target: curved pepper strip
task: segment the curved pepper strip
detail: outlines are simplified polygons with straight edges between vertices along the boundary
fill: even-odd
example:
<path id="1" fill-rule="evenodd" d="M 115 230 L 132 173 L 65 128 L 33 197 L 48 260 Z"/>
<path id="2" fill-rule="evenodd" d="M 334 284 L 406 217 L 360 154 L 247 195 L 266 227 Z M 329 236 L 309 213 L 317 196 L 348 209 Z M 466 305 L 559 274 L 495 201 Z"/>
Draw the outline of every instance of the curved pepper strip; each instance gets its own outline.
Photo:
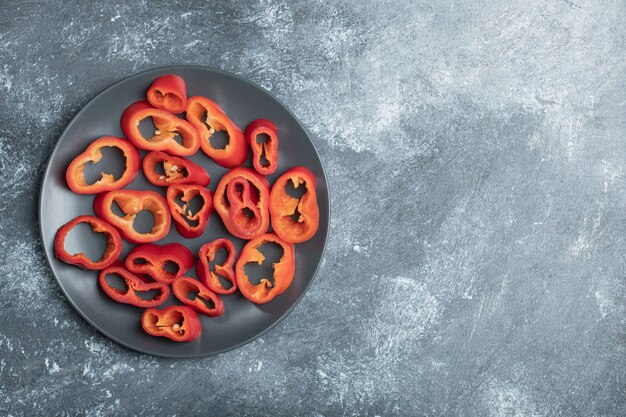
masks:
<path id="1" fill-rule="evenodd" d="M 153 308 L 146 309 L 142 316 L 142 328 L 150 335 L 160 337 L 165 337 L 177 342 L 186 342 L 195 340 L 201 335 L 202 327 L 200 319 L 195 311 L 189 307 L 173 305 L 160 310 Z"/>
<path id="2" fill-rule="evenodd" d="M 189 156 L 194 154 L 199 149 L 200 143 L 200 136 L 194 126 L 187 121 L 177 117 L 168 111 L 157 109 L 151 106 L 147 101 L 143 100 L 131 104 L 123 113 L 121 119 L 121 128 L 124 134 L 134 145 L 140 149 L 151 151 L 155 150 L 167 152 L 169 154 L 179 156 Z M 150 138 L 145 138 L 141 133 L 139 127 L 140 122 L 150 116 L 156 128 L 155 135 Z M 174 138 L 179 134 L 183 140 L 181 145 Z"/>
<path id="3" fill-rule="evenodd" d="M 148 243 L 137 246 L 128 254 L 125 261 L 125 265 L 128 270 L 136 274 L 146 274 L 156 281 L 166 284 L 171 284 L 174 279 L 183 275 L 195 265 L 195 258 L 192 252 L 184 246 L 178 243 L 173 243 L 162 245 Z M 173 262 L 176 266 L 176 272 L 167 271 L 166 266 Z"/>
<path id="4" fill-rule="evenodd" d="M 166 236 L 169 231 L 171 223 L 171 219 L 166 200 L 159 194 L 153 191 L 123 190 L 114 190 L 96 196 L 93 203 L 93 208 L 96 215 L 102 219 L 110 223 L 118 229 L 122 237 L 132 243 L 147 243 L 156 241 Z M 153 216 L 154 225 L 151 231 L 147 233 L 140 233 L 134 229 L 133 223 L 137 214 L 144 210 L 151 212 Z M 113 202 L 117 204 L 125 217 L 120 217 L 112 211 L 112 206 Z"/>
<path id="5" fill-rule="evenodd" d="M 153 107 L 173 113 L 181 113 L 185 110 L 187 102 L 186 84 L 183 78 L 174 74 L 168 74 L 163 76 L 156 78 L 151 85 L 147 93 L 147 100 Z"/>
<path id="6" fill-rule="evenodd" d="M 279 237 L 272 233 L 268 233 L 250 241 L 245 245 L 240 254 L 236 266 L 236 278 L 239 289 L 244 296 L 249 300 L 255 303 L 260 304 L 267 303 L 277 296 L 285 292 L 292 282 L 295 271 L 295 252 L 294 245 L 283 241 Z M 250 282 L 244 268 L 249 263 L 257 263 L 261 265 L 265 259 L 264 255 L 257 249 L 267 242 L 272 242 L 281 246 L 284 252 L 279 261 L 273 264 L 274 271 L 273 272 L 274 283 L 272 284 L 268 278 L 262 278 L 259 283 L 255 285 Z"/>
<path id="7" fill-rule="evenodd" d="M 169 155 L 160 151 L 152 151 L 145 156 L 143 162 L 143 170 L 144 174 L 150 183 L 157 186 L 168 186 L 174 184 L 184 184 L 188 183 L 206 186 L 210 183 L 210 177 L 206 170 L 199 165 L 187 159 Z M 154 168 L 159 165 L 162 166 L 164 173 L 160 174 Z"/>
<path id="8" fill-rule="evenodd" d="M 209 218 L 213 211 L 213 197 L 211 192 L 206 188 L 200 185 L 190 184 L 168 186 L 166 197 L 170 211 L 175 222 L 175 227 L 179 234 L 186 238 L 195 238 L 201 236 L 204 232 L 208 224 Z M 195 214 L 189 209 L 189 204 L 195 196 L 200 196 L 203 200 L 203 205 Z M 179 196 L 184 203 L 181 207 L 176 200 Z"/>
<path id="9" fill-rule="evenodd" d="M 158 282 L 146 283 L 140 278 L 124 268 L 120 265 L 114 265 L 102 270 L 99 274 L 99 284 L 103 291 L 111 298 L 117 302 L 143 308 L 159 306 L 165 302 L 169 296 L 170 291 L 168 285 L 163 283 Z M 127 289 L 123 290 L 111 286 L 107 280 L 107 276 L 115 274 L 118 275 L 124 280 Z M 159 291 L 158 295 L 151 299 L 144 299 L 139 294 L 153 290 Z"/>
<path id="10" fill-rule="evenodd" d="M 122 188 L 131 183 L 136 177 L 139 171 L 141 162 L 139 153 L 135 147 L 128 141 L 118 137 L 106 136 L 98 139 L 93 142 L 79 155 L 69 164 L 66 173 L 66 180 L 69 187 L 74 193 L 81 194 L 94 194 Z M 103 156 L 101 150 L 107 147 L 113 147 L 121 150 L 125 158 L 125 169 L 120 178 L 116 180 L 112 173 L 101 172 L 101 178 L 92 184 L 86 184 L 84 168 L 89 163 L 96 163 L 100 161 Z"/>
<path id="11" fill-rule="evenodd" d="M 268 175 L 272 174 L 276 171 L 278 162 L 278 129 L 274 123 L 266 119 L 257 119 L 252 122 L 246 127 L 245 134 L 246 139 L 250 145 L 252 150 L 252 162 L 255 170 L 263 175 Z M 262 134 L 268 135 L 268 141 L 263 143 L 257 143 L 257 137 Z M 264 156 L 265 161 L 261 160 Z"/>
<path id="12" fill-rule="evenodd" d="M 193 124 L 199 133 L 200 139 L 200 146 L 204 153 L 206 154 L 218 164 L 228 168 L 233 168 L 242 165 L 246 160 L 248 156 L 248 146 L 243 133 L 216 103 L 206 97 L 198 96 L 194 96 L 188 99 L 186 113 L 187 120 Z M 229 141 L 223 149 L 216 148 L 211 145 L 210 138 L 216 131 L 225 131 L 229 137 Z M 206 121 L 203 120 L 206 114 Z"/>
<path id="13" fill-rule="evenodd" d="M 317 201 L 315 176 L 306 167 L 295 167 L 288 170 L 276 180 L 271 190 L 269 208 L 273 230 L 280 238 L 290 243 L 299 243 L 308 240 L 315 235 L 319 226 L 319 210 Z M 295 189 L 302 185 L 306 186 L 306 191 L 300 199 L 288 195 L 285 188 L 290 181 Z"/>
<path id="14" fill-rule="evenodd" d="M 81 215 L 62 226 L 56 233 L 54 247 L 55 256 L 60 260 L 66 263 L 74 265 L 82 269 L 93 270 L 97 270 L 105 268 L 114 263 L 118 258 L 122 249 L 122 240 L 118 231 L 110 224 L 103 220 L 93 216 Z M 85 253 L 81 252 L 72 255 L 65 250 L 65 240 L 69 232 L 80 223 L 84 223 L 89 225 L 94 233 L 103 233 L 107 240 L 107 247 L 99 260 L 93 261 L 87 257 Z"/>
<path id="15" fill-rule="evenodd" d="M 234 270 L 235 248 L 232 242 L 224 237 L 205 244 L 200 249 L 198 255 L 199 261 L 196 266 L 196 273 L 201 282 L 211 290 L 219 294 L 226 295 L 231 294 L 237 291 L 237 284 Z M 215 264 L 215 271 L 210 271 L 210 263 L 215 260 L 217 253 L 221 248 L 228 252 L 226 260 L 220 265 Z M 225 288 L 220 281 L 218 275 L 231 282 L 230 288 Z"/>
<path id="16" fill-rule="evenodd" d="M 193 278 L 182 276 L 175 279 L 172 284 L 172 289 L 174 294 L 177 299 L 197 312 L 213 317 L 222 315 L 224 311 L 224 304 L 218 295 Z M 195 298 L 190 300 L 190 296 L 195 293 Z M 212 305 L 211 307 L 206 303 L 208 302 Z"/>
<path id="17" fill-rule="evenodd" d="M 228 231 L 235 236 L 244 239 L 252 239 L 261 235 L 267 231 L 270 221 L 268 208 L 269 202 L 269 183 L 265 177 L 250 169 L 242 167 L 233 169 L 226 173 L 219 182 L 214 195 L 214 206 Z"/>

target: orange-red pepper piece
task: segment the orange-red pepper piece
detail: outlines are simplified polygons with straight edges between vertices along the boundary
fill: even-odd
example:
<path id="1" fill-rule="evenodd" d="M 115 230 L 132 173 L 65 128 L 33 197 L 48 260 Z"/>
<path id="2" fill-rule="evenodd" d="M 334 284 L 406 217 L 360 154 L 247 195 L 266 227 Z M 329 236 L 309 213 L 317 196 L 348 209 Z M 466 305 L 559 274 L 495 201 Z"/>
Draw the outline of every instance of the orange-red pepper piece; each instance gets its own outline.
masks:
<path id="1" fill-rule="evenodd" d="M 128 141 L 118 137 L 106 136 L 95 140 L 79 155 L 69 164 L 66 173 L 66 180 L 69 187 L 74 193 L 81 194 L 94 194 L 122 188 L 128 185 L 135 179 L 138 174 L 141 162 L 139 153 L 135 147 Z M 124 172 L 118 180 L 110 173 L 102 172 L 99 180 L 92 184 L 86 184 L 84 168 L 89 163 L 96 163 L 100 161 L 103 155 L 101 150 L 107 147 L 113 147 L 121 150 L 126 161 Z"/>
<path id="2" fill-rule="evenodd" d="M 202 326 L 200 319 L 195 311 L 189 307 L 173 305 L 160 310 L 153 308 L 149 308 L 145 310 L 142 316 L 142 326 L 145 331 L 152 336 L 165 337 L 177 342 L 187 342 L 192 341 L 201 336 Z"/>
<path id="3" fill-rule="evenodd" d="M 269 183 L 265 177 L 248 168 L 240 167 L 231 170 L 224 175 L 219 182 L 214 195 L 214 207 L 229 232 L 235 236 L 244 239 L 252 239 L 265 233 L 269 227 L 270 219 L 268 208 L 269 202 Z"/>
<path id="4" fill-rule="evenodd" d="M 315 235 L 319 226 L 319 210 L 317 201 L 315 176 L 305 167 L 295 167 L 288 170 L 276 180 L 271 190 L 269 208 L 273 230 L 281 239 L 291 243 L 299 243 L 308 240 Z M 290 182 L 295 189 L 303 185 L 307 190 L 299 199 L 288 195 L 285 188 Z"/>
<path id="5" fill-rule="evenodd" d="M 168 111 L 172 113 L 181 113 L 185 110 L 187 102 L 186 84 L 183 78 L 174 74 L 169 74 L 156 78 L 151 85 L 147 93 L 147 100 L 155 108 Z"/>
<path id="6" fill-rule="evenodd" d="M 183 275 L 195 265 L 195 257 L 191 251 L 181 244 L 177 243 L 171 243 L 163 245 L 149 243 L 136 246 L 128 255 L 125 261 L 125 265 L 128 270 L 136 274 L 146 274 L 156 281 L 167 284 L 171 284 L 173 280 L 179 276 Z M 169 263 L 176 264 L 173 272 L 167 269 Z"/>
<path id="7" fill-rule="evenodd" d="M 118 258 L 122 249 L 122 240 L 120 234 L 112 225 L 101 219 L 93 216 L 83 215 L 75 218 L 61 227 L 56 233 L 54 246 L 55 256 L 60 260 L 66 263 L 74 265 L 82 269 L 95 270 L 106 268 L 115 262 Z M 107 247 L 99 260 L 93 261 L 87 257 L 85 253 L 81 252 L 71 255 L 65 248 L 65 240 L 68 234 L 74 227 L 82 222 L 89 225 L 94 233 L 103 233 L 107 240 Z"/>
<path id="8" fill-rule="evenodd" d="M 213 317 L 222 315 L 224 311 L 224 304 L 218 295 L 213 292 L 198 281 L 190 277 L 180 276 L 173 281 L 172 286 L 173 292 L 177 299 L 197 312 Z M 195 293 L 195 298 L 190 299 L 190 296 Z"/>
<path id="9" fill-rule="evenodd" d="M 147 283 L 140 278 L 124 268 L 120 265 L 114 265 L 102 270 L 99 274 L 99 284 L 103 291 L 111 298 L 117 302 L 143 308 L 159 306 L 165 302 L 169 296 L 170 290 L 167 284 L 156 282 Z M 107 276 L 117 274 L 124 280 L 126 287 L 124 290 L 111 286 L 107 280 Z M 155 290 L 159 293 L 154 298 L 148 299 L 142 298 L 140 294 Z"/>
<path id="10" fill-rule="evenodd" d="M 200 137 L 197 131 L 192 124 L 185 120 L 178 117 L 167 111 L 154 108 L 147 101 L 143 100 L 132 104 L 123 112 L 120 123 L 125 136 L 137 147 L 140 149 L 151 151 L 163 151 L 171 155 L 182 156 L 190 156 L 197 152 L 200 146 Z M 139 126 L 140 122 L 150 116 L 156 129 L 154 135 L 150 138 L 145 138 L 140 131 Z M 182 143 L 178 143 L 175 138 L 179 134 L 182 139 Z"/>
<path id="11" fill-rule="evenodd" d="M 152 151 L 145 156 L 143 160 L 143 170 L 144 174 L 150 183 L 157 186 L 169 186 L 173 184 L 198 184 L 206 187 L 210 182 L 210 177 L 204 168 L 190 160 L 181 157 L 171 156 L 159 151 Z M 155 168 L 159 164 L 163 169 L 163 174 L 158 173 Z"/>
<path id="12" fill-rule="evenodd" d="M 221 238 L 205 244 L 200 249 L 198 255 L 199 260 L 196 266 L 196 274 L 203 284 L 216 293 L 226 295 L 231 294 L 237 291 L 237 284 L 234 271 L 235 247 L 231 241 L 225 238 Z M 210 263 L 214 261 L 218 252 L 221 248 L 227 251 L 227 257 L 221 265 L 216 264 L 214 272 L 210 270 Z M 231 282 L 230 288 L 225 288 L 220 281 L 218 275 Z"/>
<path id="13" fill-rule="evenodd" d="M 164 197 L 153 191 L 123 190 L 114 190 L 96 196 L 93 203 L 93 208 L 96 215 L 102 219 L 110 223 L 117 228 L 123 238 L 132 243 L 148 243 L 156 241 L 166 236 L 170 229 L 171 219 L 167 203 Z M 150 232 L 146 233 L 141 233 L 135 230 L 133 225 L 137 214 L 144 210 L 150 211 L 153 216 L 154 225 Z M 114 213 L 112 209 L 113 202 L 117 205 L 125 216 L 121 217 Z"/>
<path id="14" fill-rule="evenodd" d="M 252 150 L 252 161 L 254 169 L 262 175 L 271 175 L 276 171 L 278 163 L 278 129 L 274 123 L 266 119 L 257 119 L 252 122 L 246 127 L 245 134 L 246 139 L 250 145 Z M 269 141 L 262 143 L 258 143 L 257 139 L 260 134 L 266 134 Z"/>
<path id="15" fill-rule="evenodd" d="M 249 241 L 242 250 L 236 265 L 236 278 L 239 289 L 246 298 L 254 303 L 261 304 L 269 302 L 277 296 L 285 292 L 291 284 L 295 271 L 295 249 L 293 244 L 285 242 L 273 233 L 268 233 Z M 245 272 L 245 266 L 250 263 L 257 263 L 261 265 L 265 259 L 264 255 L 258 250 L 262 245 L 269 242 L 273 242 L 281 246 L 283 250 L 283 254 L 279 261 L 273 264 L 273 283 L 266 277 L 262 278 L 258 284 L 252 284 Z"/>
<path id="16" fill-rule="evenodd" d="M 209 218 L 213 211 L 213 197 L 211 192 L 206 188 L 200 185 L 192 184 L 181 184 L 168 187 L 166 197 L 170 211 L 175 222 L 176 229 L 184 238 L 195 238 L 201 236 L 204 232 L 208 224 Z M 197 212 L 193 213 L 188 205 L 196 195 L 203 199 L 203 206 Z M 183 203 L 181 207 L 176 200 L 179 196 Z"/>
<path id="17" fill-rule="evenodd" d="M 200 139 L 200 146 L 204 153 L 206 154 L 218 164 L 228 168 L 233 168 L 241 165 L 246 161 L 248 154 L 248 145 L 243 132 L 225 113 L 216 103 L 206 97 L 198 96 L 193 96 L 188 99 L 187 103 L 186 116 L 187 120 L 193 124 L 199 133 Z M 219 131 L 225 131 L 229 138 L 228 142 L 223 149 L 216 148 L 211 144 L 210 139 L 213 134 Z"/>

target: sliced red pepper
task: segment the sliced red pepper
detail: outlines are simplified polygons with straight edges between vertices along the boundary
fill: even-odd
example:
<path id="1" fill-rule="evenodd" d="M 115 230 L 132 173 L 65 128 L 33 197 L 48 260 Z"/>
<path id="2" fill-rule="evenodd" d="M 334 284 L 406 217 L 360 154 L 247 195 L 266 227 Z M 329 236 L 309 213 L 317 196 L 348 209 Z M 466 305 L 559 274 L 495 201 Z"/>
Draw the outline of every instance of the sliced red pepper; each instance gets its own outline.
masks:
<path id="1" fill-rule="evenodd" d="M 224 112 L 216 103 L 206 97 L 198 96 L 194 96 L 188 99 L 186 111 L 186 119 L 193 124 L 199 133 L 200 139 L 200 146 L 204 153 L 214 160 L 217 164 L 229 168 L 233 168 L 241 165 L 246 161 L 248 154 L 248 145 L 242 131 Z M 223 150 L 216 148 L 211 145 L 210 138 L 217 131 L 225 131 L 230 139 Z"/>
<path id="2" fill-rule="evenodd" d="M 97 270 L 105 268 L 114 263 L 118 258 L 122 249 L 122 240 L 120 234 L 112 225 L 101 219 L 93 216 L 81 215 L 62 226 L 56 233 L 54 246 L 55 256 L 63 262 L 77 266 L 82 269 L 93 270 Z M 89 259 L 85 253 L 81 252 L 72 255 L 67 252 L 65 248 L 65 240 L 69 232 L 80 223 L 84 223 L 89 225 L 94 233 L 103 233 L 107 240 L 107 247 L 99 260 L 93 261 Z"/>
<path id="3" fill-rule="evenodd" d="M 184 238 L 195 238 L 201 236 L 204 232 L 208 224 L 209 218 L 213 211 L 213 197 L 211 192 L 206 188 L 200 185 L 190 184 L 184 184 L 182 185 L 173 185 L 168 188 L 166 196 L 170 211 L 175 222 L 176 229 Z M 193 213 L 190 208 L 189 204 L 195 196 L 200 196 L 203 200 L 203 205 L 197 212 Z M 182 206 L 178 204 L 177 199 L 179 196 L 183 203 Z"/>
<path id="4" fill-rule="evenodd" d="M 186 84 L 183 78 L 174 74 L 168 74 L 163 76 L 156 78 L 151 85 L 147 93 L 147 99 L 152 106 L 158 109 L 165 110 L 174 113 L 181 113 L 185 111 L 187 99 Z"/>
<path id="5" fill-rule="evenodd" d="M 244 239 L 252 239 L 261 235 L 267 231 L 270 221 L 268 208 L 269 194 L 269 183 L 265 177 L 248 168 L 243 167 L 230 170 L 221 178 L 214 195 L 214 206 L 228 231 L 235 236 Z"/>
<path id="6" fill-rule="evenodd" d="M 168 186 L 174 184 L 197 184 L 206 186 L 210 183 L 210 179 L 209 175 L 204 168 L 190 160 L 183 158 L 169 155 L 163 152 L 157 151 L 152 151 L 145 156 L 143 162 L 143 170 L 144 174 L 150 183 L 157 186 Z M 158 173 L 155 168 L 159 164 L 163 169 L 163 174 Z"/>
<path id="7" fill-rule="evenodd" d="M 274 123 L 266 119 L 257 119 L 250 123 L 245 130 L 245 136 L 252 149 L 252 162 L 255 170 L 263 175 L 268 175 L 272 174 L 276 171 L 278 162 L 278 129 Z M 257 137 L 262 134 L 268 135 L 268 141 L 263 143 L 257 143 Z"/>
<path id="8" fill-rule="evenodd" d="M 169 284 L 176 278 L 183 275 L 195 265 L 195 258 L 192 252 L 184 246 L 178 243 L 173 243 L 162 245 L 150 244 L 137 245 L 128 255 L 125 261 L 125 265 L 128 270 L 136 274 L 145 274 L 150 276 L 154 280 L 162 283 Z M 170 263 L 176 264 L 173 272 L 166 269 Z"/>
<path id="9" fill-rule="evenodd" d="M 123 113 L 121 119 L 121 128 L 127 138 L 137 147 L 141 149 L 151 151 L 155 150 L 167 152 L 169 154 L 179 156 L 189 156 L 195 153 L 199 149 L 200 143 L 200 137 L 197 130 L 189 122 L 178 117 L 167 111 L 154 108 L 147 101 L 143 100 L 131 104 Z M 156 129 L 154 136 L 147 138 L 143 137 L 139 129 L 139 125 L 141 120 L 151 117 Z M 175 139 L 176 135 L 180 135 L 183 143 L 179 144 Z"/>
<path id="10" fill-rule="evenodd" d="M 149 334 L 153 336 L 165 337 L 177 342 L 186 342 L 195 340 L 201 335 L 202 327 L 200 319 L 195 311 L 189 307 L 172 305 L 160 310 L 153 308 L 149 308 L 145 310 L 142 316 L 142 328 Z"/>
<path id="11" fill-rule="evenodd" d="M 106 136 L 98 139 L 93 142 L 86 148 L 84 152 L 77 156 L 69 165 L 66 172 L 66 180 L 69 187 L 74 193 L 81 194 L 94 194 L 122 188 L 131 183 L 136 177 L 139 171 L 140 165 L 140 155 L 136 148 L 128 141 L 118 137 Z M 86 184 L 84 168 L 89 163 L 96 163 L 100 161 L 102 157 L 102 149 L 108 147 L 112 147 L 120 149 L 122 151 L 126 161 L 125 171 L 117 181 L 111 173 L 102 172 L 99 180 L 92 184 Z"/>
<path id="12" fill-rule="evenodd" d="M 163 283 L 157 282 L 147 283 L 137 276 L 120 265 L 114 265 L 102 270 L 99 274 L 99 283 L 104 292 L 111 298 L 117 302 L 143 308 L 159 306 L 165 302 L 169 296 L 170 291 L 168 285 Z M 123 290 L 111 286 L 107 280 L 108 275 L 118 274 L 124 281 L 127 289 Z M 154 290 L 158 290 L 158 295 L 151 299 L 144 299 L 139 294 Z"/>
<path id="13" fill-rule="evenodd" d="M 269 208 L 273 230 L 281 239 L 291 243 L 299 243 L 308 240 L 315 235 L 319 226 L 319 210 L 317 202 L 315 176 L 307 168 L 299 166 L 289 169 L 277 179 L 271 190 Z M 288 195 L 285 188 L 290 181 L 295 189 L 302 185 L 307 189 L 300 199 Z"/>
<path id="14" fill-rule="evenodd" d="M 198 277 L 204 285 L 216 293 L 226 295 L 234 293 L 237 289 L 237 284 L 234 271 L 235 249 L 234 245 L 229 239 L 221 238 L 205 244 L 200 248 L 198 256 L 199 260 L 196 266 L 196 272 Z M 227 250 L 227 259 L 220 265 L 215 265 L 215 271 L 210 271 L 210 263 L 214 261 L 218 252 L 221 248 Z M 231 282 L 230 288 L 225 288 L 220 281 L 218 275 Z"/>
<path id="15" fill-rule="evenodd" d="M 122 237 L 132 243 L 147 243 L 156 241 L 166 236 L 170 229 L 171 219 L 166 200 L 163 196 L 153 191 L 123 190 L 116 190 L 101 194 L 98 194 L 95 198 L 93 204 L 93 208 L 96 215 L 101 218 L 110 223 L 118 229 Z M 151 231 L 147 233 L 140 233 L 134 229 L 133 223 L 137 214 L 144 210 L 151 212 L 153 216 L 154 225 Z M 114 213 L 112 209 L 113 202 L 117 204 L 124 216 L 121 217 Z"/>
<path id="16" fill-rule="evenodd" d="M 172 290 L 177 299 L 197 312 L 213 317 L 222 315 L 224 311 L 224 304 L 217 294 L 213 292 L 198 281 L 189 277 L 182 276 L 175 279 L 172 284 Z M 195 293 L 195 299 L 189 298 Z"/>
<path id="17" fill-rule="evenodd" d="M 244 296 L 249 300 L 255 303 L 260 304 L 267 303 L 277 296 L 285 292 L 291 283 L 295 272 L 295 252 L 294 245 L 286 242 L 281 239 L 273 233 L 268 233 L 250 241 L 245 245 L 240 254 L 236 266 L 236 278 L 239 289 Z M 257 249 L 268 242 L 272 242 L 281 246 L 284 252 L 279 261 L 273 264 L 273 283 L 267 278 L 262 278 L 259 283 L 255 285 L 250 282 L 244 268 L 249 263 L 257 263 L 261 265 L 265 259 L 264 255 Z"/>

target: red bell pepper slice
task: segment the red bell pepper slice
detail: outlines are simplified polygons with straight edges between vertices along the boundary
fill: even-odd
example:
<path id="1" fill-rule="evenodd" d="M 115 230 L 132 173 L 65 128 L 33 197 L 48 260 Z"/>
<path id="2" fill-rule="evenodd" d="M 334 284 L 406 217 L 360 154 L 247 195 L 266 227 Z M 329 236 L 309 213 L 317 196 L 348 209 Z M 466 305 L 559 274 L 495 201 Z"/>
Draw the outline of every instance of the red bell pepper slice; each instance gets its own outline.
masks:
<path id="1" fill-rule="evenodd" d="M 140 155 L 136 148 L 128 141 L 118 137 L 106 136 L 98 139 L 93 142 L 79 155 L 69 164 L 66 173 L 66 180 L 69 187 L 74 193 L 81 194 L 94 194 L 122 188 L 131 183 L 136 177 L 139 171 L 140 163 Z M 100 161 L 103 156 L 101 150 L 107 147 L 115 147 L 122 151 L 126 161 L 126 166 L 124 172 L 117 181 L 112 174 L 103 172 L 101 174 L 101 178 L 92 184 L 87 184 L 84 171 L 85 167 L 88 163 L 96 163 Z"/>
<path id="2" fill-rule="evenodd" d="M 114 190 L 96 196 L 93 203 L 93 208 L 96 215 L 102 219 L 110 223 L 118 229 L 122 237 L 132 243 L 147 243 L 156 241 L 166 236 L 170 229 L 171 219 L 166 200 L 163 196 L 153 191 L 123 190 Z M 144 210 L 148 210 L 153 215 L 154 225 L 151 231 L 147 233 L 140 233 L 133 228 L 134 221 L 137 214 Z M 121 217 L 114 213 L 112 209 L 113 202 L 117 204 L 124 216 Z"/>
<path id="3" fill-rule="evenodd" d="M 204 153 L 214 160 L 217 164 L 229 168 L 233 168 L 241 165 L 246 161 L 248 154 L 248 145 L 242 131 L 224 112 L 216 103 L 206 97 L 198 96 L 194 96 L 188 99 L 186 111 L 186 119 L 193 124 L 199 133 L 200 139 L 200 146 Z M 216 131 L 225 131 L 229 137 L 229 141 L 223 149 L 216 148 L 211 145 L 210 138 Z M 202 119 L 206 116 L 205 120 Z"/>
<path id="4" fill-rule="evenodd" d="M 117 302 L 143 308 L 159 306 L 165 302 L 169 296 L 170 291 L 168 285 L 163 283 L 157 282 L 147 283 L 137 276 L 120 265 L 114 265 L 102 270 L 99 274 L 99 284 L 103 291 L 111 298 Z M 111 286 L 107 280 L 108 275 L 118 274 L 124 281 L 127 289 L 123 290 Z M 158 290 L 158 295 L 151 299 L 143 299 L 140 294 L 153 290 Z"/>
<path id="5" fill-rule="evenodd" d="M 196 273 L 201 282 L 211 290 L 219 294 L 228 295 L 237 291 L 237 284 L 234 270 L 235 248 L 232 242 L 224 237 L 205 244 L 200 248 L 198 256 L 199 261 L 196 267 Z M 210 271 L 210 263 L 214 261 L 218 252 L 221 248 L 227 251 L 227 259 L 220 265 L 215 264 L 215 271 Z M 218 275 L 231 282 L 230 288 L 225 288 L 220 281 Z"/>
<path id="6" fill-rule="evenodd" d="M 269 194 L 269 183 L 265 177 L 248 168 L 242 167 L 233 169 L 226 173 L 219 182 L 214 195 L 214 206 L 228 231 L 235 236 L 244 239 L 252 239 L 261 235 L 267 231 L 270 221 L 268 208 Z"/>
<path id="7" fill-rule="evenodd" d="M 167 188 L 166 197 L 170 211 L 175 222 L 176 231 L 186 238 L 195 238 L 201 236 L 204 232 L 208 224 L 209 218 L 213 211 L 213 197 L 211 192 L 201 185 L 189 184 L 173 185 Z M 203 205 L 196 213 L 192 213 L 189 204 L 195 196 L 200 196 L 203 200 Z M 177 199 L 179 196 L 183 203 L 182 206 L 178 204 Z"/>
<path id="8" fill-rule="evenodd" d="M 249 241 L 242 250 L 236 265 L 236 278 L 239 289 L 246 298 L 254 303 L 261 304 L 269 302 L 277 296 L 285 292 L 291 284 L 295 270 L 295 249 L 293 244 L 285 242 L 273 233 L 268 233 Z M 278 262 L 273 264 L 273 283 L 267 278 L 262 278 L 259 283 L 255 285 L 250 282 L 248 277 L 245 272 L 245 266 L 250 263 L 257 263 L 261 265 L 265 259 L 264 255 L 258 250 L 262 245 L 269 242 L 273 242 L 281 246 L 283 250 L 283 254 Z"/>
<path id="9" fill-rule="evenodd" d="M 224 304 L 219 296 L 198 281 L 190 277 L 180 276 L 173 281 L 172 286 L 173 292 L 177 299 L 197 312 L 213 317 L 222 315 L 224 311 Z M 195 293 L 195 298 L 191 299 L 189 298 Z"/>
<path id="10" fill-rule="evenodd" d="M 177 342 L 187 342 L 195 340 L 201 335 L 202 327 L 200 319 L 195 311 L 189 307 L 173 305 L 160 310 L 153 308 L 149 308 L 145 310 L 142 316 L 142 327 L 149 335 L 160 337 L 165 337 Z"/>
<path id="11" fill-rule="evenodd" d="M 162 245 L 158 245 L 149 243 L 137 246 L 128 254 L 125 261 L 125 265 L 128 270 L 136 274 L 146 274 L 156 281 L 167 284 L 171 284 L 173 280 L 179 276 L 183 275 L 195 265 L 195 258 L 192 252 L 184 246 L 178 243 L 173 243 Z M 176 266 L 173 271 L 168 271 L 167 266 L 172 263 Z"/>
<path id="12" fill-rule="evenodd" d="M 319 210 L 317 201 L 315 176 L 307 168 L 299 166 L 289 169 L 277 179 L 271 190 L 269 207 L 272 225 L 275 233 L 282 239 L 290 243 L 299 243 L 308 240 L 314 236 L 319 226 Z M 304 185 L 306 192 L 298 199 L 287 194 L 285 188 L 291 180 L 294 188 Z"/>
<path id="13" fill-rule="evenodd" d="M 189 122 L 178 117 L 167 111 L 154 108 L 145 100 L 132 103 L 123 113 L 121 119 L 121 128 L 125 135 L 134 145 L 140 149 L 151 151 L 155 150 L 167 152 L 169 154 L 179 156 L 189 156 L 195 153 L 199 149 L 200 143 L 200 137 L 197 130 Z M 154 136 L 147 138 L 143 137 L 139 129 L 139 125 L 141 120 L 151 117 L 156 129 Z M 174 138 L 179 134 L 183 140 L 181 145 Z"/>
<path id="14" fill-rule="evenodd" d="M 209 175 L 204 168 L 188 159 L 167 155 L 166 153 L 158 151 L 152 151 L 145 156 L 143 162 L 143 170 L 144 174 L 150 183 L 157 186 L 168 186 L 174 184 L 184 184 L 188 183 L 206 186 L 210 183 L 210 179 Z M 159 164 L 163 169 L 163 174 L 158 173 L 155 168 Z"/>
<path id="15" fill-rule="evenodd" d="M 245 136 L 252 149 L 252 162 L 255 170 L 263 175 L 268 175 L 272 174 L 276 171 L 278 162 L 278 129 L 274 123 L 266 119 L 257 119 L 250 123 L 245 130 Z M 266 134 L 269 138 L 267 142 L 263 143 L 257 143 L 257 137 L 262 134 Z"/>
<path id="16" fill-rule="evenodd" d="M 97 270 L 105 268 L 114 263 L 118 258 L 122 249 L 122 240 L 118 231 L 110 224 L 103 220 L 93 216 L 81 215 L 62 226 L 56 233 L 54 246 L 55 256 L 60 260 L 66 263 L 74 265 L 82 269 L 93 270 Z M 65 240 L 68 234 L 74 227 L 81 223 L 89 224 L 93 232 L 104 234 L 107 240 L 107 247 L 99 260 L 93 261 L 87 257 L 85 253 L 81 252 L 72 255 L 65 250 Z"/>
<path id="17" fill-rule="evenodd" d="M 187 102 L 186 84 L 183 78 L 174 74 L 168 74 L 163 76 L 156 78 L 151 85 L 147 93 L 147 100 L 153 107 L 173 113 L 181 113 L 185 110 Z"/>

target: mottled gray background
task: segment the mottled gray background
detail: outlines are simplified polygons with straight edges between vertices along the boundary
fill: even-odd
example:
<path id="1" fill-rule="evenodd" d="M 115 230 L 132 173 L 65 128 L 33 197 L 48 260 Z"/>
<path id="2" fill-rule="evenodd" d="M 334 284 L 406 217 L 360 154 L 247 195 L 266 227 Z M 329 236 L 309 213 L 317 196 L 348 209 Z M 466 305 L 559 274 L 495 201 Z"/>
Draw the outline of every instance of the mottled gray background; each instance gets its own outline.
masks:
<path id="1" fill-rule="evenodd" d="M 0 21 L 0 415 L 259 415 L 570 416 L 622 416 L 626 414 L 626 136 L 625 5 L 624 1 L 545 0 L 526 5 L 513 1 L 352 1 L 333 4 L 320 1 L 138 2 L 91 6 L 81 1 L 2 1 Z M 288 105 L 309 130 L 326 166 L 332 194 L 332 231 L 324 263 L 311 290 L 291 315 L 262 339 L 230 353 L 198 360 L 165 360 L 132 352 L 104 338 L 76 314 L 62 295 L 43 257 L 37 226 L 38 188 L 47 158 L 65 124 L 98 92 L 121 78 L 144 69 L 182 63 L 203 64 L 237 73 L 265 87 Z"/>

